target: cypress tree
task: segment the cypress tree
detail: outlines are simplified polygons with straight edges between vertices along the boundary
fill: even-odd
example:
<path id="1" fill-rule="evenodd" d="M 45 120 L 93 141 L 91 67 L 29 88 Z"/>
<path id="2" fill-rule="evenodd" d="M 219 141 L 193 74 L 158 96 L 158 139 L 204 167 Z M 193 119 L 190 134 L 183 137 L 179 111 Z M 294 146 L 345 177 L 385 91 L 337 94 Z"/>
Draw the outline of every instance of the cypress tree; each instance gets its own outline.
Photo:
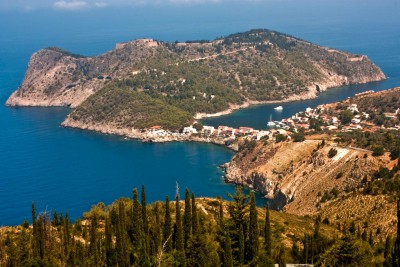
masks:
<path id="1" fill-rule="evenodd" d="M 224 251 L 224 267 L 233 267 L 233 260 L 232 253 L 231 240 L 229 234 L 227 233 L 225 242 Z"/>
<path id="2" fill-rule="evenodd" d="M 119 200 L 117 222 L 117 227 L 116 240 L 115 249 L 118 266 L 128 266 L 130 265 L 128 245 L 128 240 L 127 233 L 125 229 L 126 227 L 125 210 L 125 206 L 123 202 Z"/>
<path id="3" fill-rule="evenodd" d="M 197 232 L 198 220 L 197 212 L 197 208 L 196 204 L 195 197 L 194 193 L 192 193 L 192 205 L 191 209 L 192 213 L 192 233 L 194 236 Z"/>
<path id="4" fill-rule="evenodd" d="M 397 204 L 397 236 L 395 241 L 394 248 L 392 254 L 392 265 L 395 267 L 400 267 L 400 199 L 399 197 Z"/>
<path id="5" fill-rule="evenodd" d="M 169 203 L 170 203 L 168 195 L 166 198 L 165 209 L 165 215 L 163 231 L 163 243 L 165 243 L 165 248 L 166 252 L 170 252 L 172 249 L 172 224 L 171 219 L 170 208 Z"/>
<path id="6" fill-rule="evenodd" d="M 142 252 L 140 256 L 142 257 L 141 264 L 141 266 L 149 266 L 150 264 L 150 252 L 149 231 L 149 225 L 147 213 L 145 188 L 142 184 L 141 191 L 141 214 L 143 229 L 141 233 L 142 234 L 141 249 Z"/>
<path id="7" fill-rule="evenodd" d="M 176 220 L 175 225 L 176 223 L 176 250 L 182 252 L 184 251 L 184 238 L 182 224 L 181 214 L 180 209 L 180 205 L 179 196 L 177 193 L 175 200 L 175 207 L 176 217 L 175 215 Z"/>
<path id="8" fill-rule="evenodd" d="M 365 229 L 362 234 L 361 237 L 363 241 L 367 241 L 368 236 L 367 231 L 367 229 Z"/>
<path id="9" fill-rule="evenodd" d="M 368 241 L 371 247 L 375 246 L 374 245 L 374 242 L 372 230 L 370 230 L 369 235 L 369 240 Z"/>
<path id="10" fill-rule="evenodd" d="M 279 248 L 279 252 L 277 258 L 278 263 L 279 267 L 286 267 L 286 259 L 285 250 L 283 244 L 281 244 Z"/>
<path id="11" fill-rule="evenodd" d="M 53 215 L 53 218 L 52 225 L 55 227 L 59 226 L 59 222 L 58 213 L 55 211 Z"/>
<path id="12" fill-rule="evenodd" d="M 254 260 L 258 252 L 258 245 L 259 247 L 258 238 L 258 217 L 257 213 L 255 196 L 254 192 L 250 192 L 250 208 L 249 221 L 250 219 L 249 226 L 249 240 L 248 257 L 248 261 L 251 261 L 250 262 Z"/>
<path id="13" fill-rule="evenodd" d="M 36 210 L 34 202 L 32 202 L 31 212 L 32 214 L 32 223 L 33 227 L 32 234 L 33 235 L 32 244 L 33 257 L 35 258 L 39 258 L 39 244 L 38 227 Z"/>
<path id="14" fill-rule="evenodd" d="M 93 257 L 93 265 L 96 266 L 98 265 L 99 261 L 99 255 L 97 247 L 98 246 L 98 242 L 97 231 L 98 223 L 97 216 L 94 214 L 91 219 L 90 230 L 90 235 L 89 252 L 91 257 Z"/>
<path id="15" fill-rule="evenodd" d="M 223 211 L 223 204 L 221 200 L 219 202 L 219 225 L 222 229 L 224 216 Z"/>
<path id="16" fill-rule="evenodd" d="M 132 229 L 131 238 L 133 245 L 133 247 L 134 251 L 138 251 L 138 250 L 140 246 L 140 241 L 142 237 L 142 223 L 141 212 L 142 214 L 141 206 L 138 199 L 138 192 L 136 188 L 133 191 L 133 198 L 132 219 Z"/>
<path id="17" fill-rule="evenodd" d="M 320 238 L 319 237 L 319 233 L 321 221 L 321 217 L 319 216 L 318 215 L 315 222 L 314 231 L 313 238 L 316 239 Z"/>
<path id="18" fill-rule="evenodd" d="M 146 237 L 148 236 L 149 230 L 149 226 L 147 213 L 146 200 L 145 188 L 143 184 L 141 190 L 141 205 L 142 213 L 141 211 L 143 226 L 143 231 Z"/>
<path id="19" fill-rule="evenodd" d="M 392 248 L 392 244 L 391 237 L 388 235 L 385 241 L 384 258 L 385 259 L 383 265 L 385 267 L 392 267 L 392 254 L 391 252 Z"/>
<path id="20" fill-rule="evenodd" d="M 273 256 L 272 255 L 272 249 L 271 230 L 270 219 L 269 208 L 267 204 L 266 209 L 265 223 L 264 232 L 264 244 L 265 254 L 269 257 Z"/>
<path id="21" fill-rule="evenodd" d="M 184 219 L 183 217 L 184 223 L 184 248 L 186 249 L 188 245 L 188 243 L 192 233 L 192 218 L 191 203 L 190 194 L 188 188 L 186 188 L 185 195 L 185 202 Z"/>
<path id="22" fill-rule="evenodd" d="M 240 224 L 239 235 L 239 244 L 238 259 L 240 264 L 243 264 L 244 262 L 245 251 L 244 234 L 243 226 L 241 225 Z"/>
<path id="23" fill-rule="evenodd" d="M 109 218 L 106 218 L 105 227 L 105 244 L 106 262 L 106 266 L 114 266 L 115 264 L 113 260 L 113 247 L 112 234 L 110 222 Z"/>
<path id="24" fill-rule="evenodd" d="M 309 246 L 309 242 L 308 238 L 309 239 L 307 234 L 305 234 L 304 236 L 303 245 L 304 243 L 303 256 L 303 260 L 306 265 L 308 262 Z"/>
<path id="25" fill-rule="evenodd" d="M 161 232 L 161 228 L 159 212 L 159 202 L 156 202 L 155 205 L 154 209 L 155 219 L 155 224 L 153 227 L 154 231 L 153 229 L 154 234 L 152 239 L 154 243 L 154 251 L 156 254 L 161 247 L 162 247 Z"/>
<path id="26" fill-rule="evenodd" d="M 68 259 L 69 255 L 70 239 L 70 225 L 68 216 L 68 212 L 66 215 L 66 217 L 63 221 L 64 231 L 63 230 L 64 236 L 63 234 L 64 248 L 64 254 L 67 259 Z"/>

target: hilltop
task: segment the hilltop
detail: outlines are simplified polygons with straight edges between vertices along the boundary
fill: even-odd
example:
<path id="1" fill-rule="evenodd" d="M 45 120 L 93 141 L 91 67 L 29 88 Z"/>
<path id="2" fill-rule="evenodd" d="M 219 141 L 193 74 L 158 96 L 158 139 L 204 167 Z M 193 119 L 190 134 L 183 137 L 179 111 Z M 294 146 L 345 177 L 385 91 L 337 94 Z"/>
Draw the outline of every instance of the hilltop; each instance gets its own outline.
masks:
<path id="1" fill-rule="evenodd" d="M 328 88 L 348 84 L 362 83 L 381 80 L 386 78 L 379 68 L 366 57 L 319 46 L 282 33 L 266 30 L 252 30 L 247 32 L 235 34 L 209 41 L 177 42 L 171 43 L 147 39 L 143 39 L 117 44 L 115 49 L 96 57 L 84 57 L 53 47 L 41 50 L 32 55 L 22 85 L 11 95 L 6 104 L 12 106 L 68 106 L 75 108 L 63 125 L 68 126 L 123 133 L 158 125 L 168 130 L 174 130 L 192 124 L 194 117 L 200 118 L 206 114 L 222 112 L 234 108 L 272 101 L 291 101 L 316 97 L 318 93 Z M 150 106 L 162 109 L 160 113 L 148 111 Z"/>

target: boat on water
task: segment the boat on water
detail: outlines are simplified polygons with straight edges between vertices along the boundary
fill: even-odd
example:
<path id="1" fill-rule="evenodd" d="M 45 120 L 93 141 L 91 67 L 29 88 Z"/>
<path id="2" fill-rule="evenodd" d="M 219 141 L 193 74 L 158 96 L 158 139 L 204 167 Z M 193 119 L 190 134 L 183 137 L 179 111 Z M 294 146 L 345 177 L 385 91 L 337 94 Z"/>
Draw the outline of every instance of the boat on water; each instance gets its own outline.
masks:
<path id="1" fill-rule="evenodd" d="M 274 108 L 275 110 L 279 111 L 283 110 L 283 107 L 282 106 L 278 106 Z"/>
<path id="2" fill-rule="evenodd" d="M 272 120 L 272 114 L 270 114 L 270 117 L 268 123 L 267 121 L 267 126 L 271 126 L 271 127 L 276 125 L 277 124 L 273 121 Z"/>

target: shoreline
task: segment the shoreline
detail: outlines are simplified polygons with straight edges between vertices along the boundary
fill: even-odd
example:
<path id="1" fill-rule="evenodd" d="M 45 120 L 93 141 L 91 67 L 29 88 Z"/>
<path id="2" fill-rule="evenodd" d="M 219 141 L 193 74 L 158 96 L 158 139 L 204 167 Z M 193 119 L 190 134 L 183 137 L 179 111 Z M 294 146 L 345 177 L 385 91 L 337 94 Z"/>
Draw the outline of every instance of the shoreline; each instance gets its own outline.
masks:
<path id="1" fill-rule="evenodd" d="M 67 118 L 64 122 L 60 123 L 62 127 L 82 130 L 87 131 L 91 131 L 103 134 L 112 135 L 123 137 L 131 139 L 145 143 L 157 143 L 180 142 L 197 142 L 208 143 L 225 147 L 237 153 L 237 148 L 233 145 L 226 145 L 224 139 L 220 138 L 212 138 L 204 136 L 194 135 L 190 135 L 178 133 L 171 133 L 170 135 L 161 137 L 159 136 L 154 136 L 150 133 L 141 131 L 137 129 L 121 128 L 114 128 L 110 126 L 102 125 L 88 125 L 72 121 Z"/>
<path id="2" fill-rule="evenodd" d="M 264 101 L 248 100 L 243 103 L 244 104 L 236 105 L 231 105 L 228 109 L 215 113 L 197 113 L 194 115 L 194 119 L 197 120 L 228 115 L 238 110 L 248 108 L 259 105 L 273 104 L 277 104 L 293 102 L 306 100 L 318 98 L 318 93 L 315 93 L 311 91 L 307 91 L 309 92 L 299 95 L 294 95 L 290 96 L 286 99 L 282 100 L 268 100 Z M 333 88 L 335 87 L 330 87 Z"/>

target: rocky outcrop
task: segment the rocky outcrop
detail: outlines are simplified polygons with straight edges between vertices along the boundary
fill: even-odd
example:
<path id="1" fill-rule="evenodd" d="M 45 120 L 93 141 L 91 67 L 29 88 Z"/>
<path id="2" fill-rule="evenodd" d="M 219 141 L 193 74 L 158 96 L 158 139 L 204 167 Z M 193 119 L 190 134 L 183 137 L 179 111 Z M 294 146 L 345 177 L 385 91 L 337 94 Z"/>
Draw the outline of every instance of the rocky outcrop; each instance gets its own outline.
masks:
<path id="1" fill-rule="evenodd" d="M 136 41 L 125 43 L 122 47 L 101 55 L 94 57 L 86 57 L 79 55 L 72 54 L 59 48 L 46 48 L 35 53 L 31 56 L 25 76 L 21 85 L 7 100 L 6 105 L 13 106 L 67 106 L 76 107 L 89 97 L 104 87 L 106 83 L 117 77 L 122 77 L 134 69 L 138 69 L 141 61 L 151 56 L 151 51 L 157 48 L 152 46 L 142 40 L 136 40 Z"/>
<path id="2" fill-rule="evenodd" d="M 295 143 L 291 142 L 260 144 L 252 151 L 245 150 L 238 153 L 226 167 L 226 173 L 225 178 L 227 182 L 244 185 L 257 191 L 271 199 L 275 208 L 284 209 L 289 212 L 303 215 L 312 214 L 318 211 L 321 199 L 324 194 L 336 190 L 340 192 L 348 191 L 358 186 L 364 177 L 377 170 L 383 163 L 372 156 L 359 151 L 344 147 L 336 147 L 337 153 L 333 158 L 328 158 L 328 152 L 332 147 L 328 145 L 320 147 L 321 140 L 307 140 L 303 142 Z"/>

